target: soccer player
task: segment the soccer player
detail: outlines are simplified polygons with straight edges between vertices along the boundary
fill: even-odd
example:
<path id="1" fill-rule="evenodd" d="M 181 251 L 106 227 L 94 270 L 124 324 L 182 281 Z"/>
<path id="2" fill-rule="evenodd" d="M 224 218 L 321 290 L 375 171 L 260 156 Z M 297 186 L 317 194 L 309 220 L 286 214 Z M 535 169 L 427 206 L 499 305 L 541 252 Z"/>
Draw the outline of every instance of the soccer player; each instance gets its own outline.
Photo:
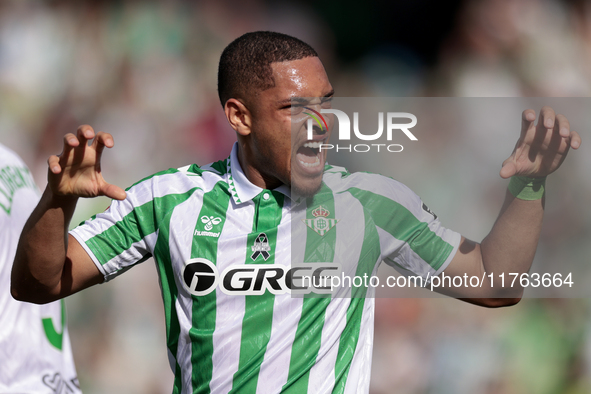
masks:
<path id="1" fill-rule="evenodd" d="M 20 233 L 27 219 L 38 202 L 40 193 L 26 165 L 14 152 L 0 144 L 0 288 L 4 291 L 0 292 L 0 393 L 80 393 L 65 319 L 64 303 L 59 301 L 41 305 L 20 302 L 13 299 L 8 292 L 11 269 Z"/>
<path id="2" fill-rule="evenodd" d="M 254 32 L 237 38 L 221 54 L 217 88 L 228 121 L 236 132 L 238 140 L 228 158 L 202 167 L 191 165 L 158 173 L 124 190 L 103 180 L 99 161 L 104 148 L 114 147 L 113 136 L 84 125 L 75 134 L 66 134 L 62 155 L 49 157 L 48 186 L 24 230 L 13 270 L 12 294 L 18 299 L 39 303 L 56 300 L 119 275 L 152 255 L 156 261 L 165 309 L 168 351 L 175 377 L 173 393 L 237 392 L 256 393 L 362 393 L 368 391 L 372 348 L 374 301 L 368 288 L 345 297 L 292 297 L 284 288 L 295 283 L 291 263 L 343 265 L 343 269 L 356 275 L 373 274 L 381 260 L 422 277 L 476 275 L 486 272 L 527 272 L 532 262 L 540 232 L 543 213 L 543 179 L 559 167 L 570 148 L 578 148 L 582 140 L 570 127 L 566 118 L 544 106 L 536 123 L 534 110 L 523 111 L 521 135 L 512 155 L 502 164 L 501 177 L 512 177 L 499 218 L 482 244 L 471 241 L 444 227 L 413 192 L 393 179 L 371 174 L 350 174 L 344 169 L 326 165 L 325 152 L 318 151 L 317 144 L 327 140 L 331 130 L 316 130 L 312 143 L 306 139 L 305 119 L 292 139 L 292 121 L 305 105 L 316 109 L 328 106 L 334 92 L 319 57 L 310 46 L 293 37 L 271 32 Z M 512 305 L 519 300 L 522 291 L 499 291 L 499 285 L 476 288 L 439 288 L 442 292 L 484 306 Z M 72 231 L 66 233 L 78 198 L 101 195 L 113 198 L 111 206 Z M 292 232 L 303 233 L 303 248 L 292 248 Z"/>

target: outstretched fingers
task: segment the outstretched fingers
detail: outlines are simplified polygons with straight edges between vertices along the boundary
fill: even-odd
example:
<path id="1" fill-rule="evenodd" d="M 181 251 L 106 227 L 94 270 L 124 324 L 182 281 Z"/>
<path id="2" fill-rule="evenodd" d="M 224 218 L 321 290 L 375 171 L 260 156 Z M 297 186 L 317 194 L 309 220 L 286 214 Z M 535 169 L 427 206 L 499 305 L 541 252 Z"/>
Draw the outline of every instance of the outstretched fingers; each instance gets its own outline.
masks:
<path id="1" fill-rule="evenodd" d="M 48 159 L 48 167 L 50 171 L 54 174 L 58 174 L 61 172 L 60 159 L 61 158 L 56 155 L 51 155 Z"/>
<path id="2" fill-rule="evenodd" d="M 100 171 L 100 162 L 103 151 L 105 147 L 110 148 L 114 147 L 114 140 L 111 134 L 107 133 L 101 131 L 97 133 L 92 143 L 92 147 L 96 150 L 96 161 L 97 171 Z M 107 197 L 118 200 L 124 200 L 126 197 L 126 192 L 121 188 L 115 185 L 104 182 L 100 189 L 99 193 Z"/>
<path id="3" fill-rule="evenodd" d="M 78 127 L 77 132 L 77 138 L 79 139 L 80 143 L 87 143 L 90 139 L 94 138 L 95 134 L 94 130 L 91 126 L 87 125 L 82 125 Z"/>
<path id="4" fill-rule="evenodd" d="M 571 131 L 570 134 L 570 146 L 574 149 L 578 149 L 580 146 L 582 142 L 582 140 L 579 134 L 575 131 Z"/>
<path id="5" fill-rule="evenodd" d="M 565 140 L 568 148 L 578 149 L 580 146 L 582 141 L 580 135 L 575 131 L 570 131 L 570 124 L 567 118 L 561 114 L 557 114 L 556 117 L 557 124 L 555 126 L 558 130 L 558 134 Z"/>
<path id="6" fill-rule="evenodd" d="M 505 179 L 509 178 L 517 173 L 517 168 L 516 161 L 518 156 L 524 148 L 524 145 L 528 139 L 528 133 L 531 134 L 535 132 L 535 128 L 536 112 L 532 109 L 527 109 L 522 112 L 521 133 L 520 139 L 518 140 L 514 149 L 510 157 L 508 158 L 502 163 L 502 167 L 500 171 L 500 176 Z"/>
<path id="7" fill-rule="evenodd" d="M 540 112 L 539 121 L 537 127 L 541 129 L 543 128 L 546 129 L 552 129 L 554 126 L 556 116 L 555 112 L 552 108 L 548 106 L 543 106 Z"/>
<path id="8" fill-rule="evenodd" d="M 76 138 L 78 141 L 78 145 L 74 151 L 73 160 L 73 164 L 79 164 L 83 162 L 86 155 L 86 150 L 88 146 L 88 141 L 93 138 L 95 134 L 93 128 L 88 125 L 82 125 L 78 127 L 76 134 Z M 68 157 L 64 155 L 67 158 Z"/>
<path id="9" fill-rule="evenodd" d="M 534 110 L 532 109 L 527 109 L 522 112 L 521 136 L 523 138 L 524 138 L 528 130 L 535 128 L 534 123 L 536 118 L 536 114 Z"/>
<path id="10" fill-rule="evenodd" d="M 555 129 L 557 130 L 559 135 L 563 138 L 568 138 L 570 135 L 570 124 L 568 120 L 565 116 L 561 114 L 557 114 L 556 117 Z"/>
<path id="11" fill-rule="evenodd" d="M 100 159 L 103 151 L 105 147 L 110 148 L 114 147 L 114 142 L 113 138 L 111 134 L 100 131 L 96 136 L 93 141 L 92 146 L 96 151 L 97 159 L 97 163 L 100 163 Z"/>

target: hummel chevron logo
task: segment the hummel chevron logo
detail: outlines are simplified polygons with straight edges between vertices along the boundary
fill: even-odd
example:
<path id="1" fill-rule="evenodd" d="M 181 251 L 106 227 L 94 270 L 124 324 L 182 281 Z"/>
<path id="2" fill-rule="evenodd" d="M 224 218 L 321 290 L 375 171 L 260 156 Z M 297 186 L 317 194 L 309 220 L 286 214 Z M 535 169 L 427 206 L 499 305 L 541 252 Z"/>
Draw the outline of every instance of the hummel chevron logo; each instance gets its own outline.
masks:
<path id="1" fill-rule="evenodd" d="M 213 226 L 218 224 L 221 223 L 222 219 L 218 217 L 210 216 L 211 217 L 206 216 L 202 216 L 201 219 L 202 222 L 206 224 L 204 228 L 206 231 L 210 231 L 213 227 Z"/>
<path id="2" fill-rule="evenodd" d="M 212 232 L 213 227 L 216 226 L 222 222 L 222 219 L 218 217 L 204 215 L 200 219 L 203 224 L 205 224 L 204 229 L 206 231 L 201 231 L 196 229 L 194 233 L 195 236 L 206 236 L 218 238 L 220 236 L 220 232 Z"/>

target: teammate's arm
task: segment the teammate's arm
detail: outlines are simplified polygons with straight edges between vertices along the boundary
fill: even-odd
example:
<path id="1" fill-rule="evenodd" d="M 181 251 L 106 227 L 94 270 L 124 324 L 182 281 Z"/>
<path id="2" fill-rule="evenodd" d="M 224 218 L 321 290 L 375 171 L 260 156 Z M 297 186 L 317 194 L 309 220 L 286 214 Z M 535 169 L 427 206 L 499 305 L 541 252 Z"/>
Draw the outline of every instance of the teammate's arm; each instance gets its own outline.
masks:
<path id="1" fill-rule="evenodd" d="M 480 244 L 462 237 L 459 249 L 449 266 L 442 272 L 447 276 L 477 276 L 481 279 L 485 273 L 494 273 L 494 282 L 487 277 L 481 287 L 440 287 L 437 291 L 476 304 L 493 307 L 511 305 L 519 301 L 523 292 L 522 287 L 501 287 L 499 274 L 505 273 L 505 278 L 510 273 L 526 273 L 531 268 L 541 230 L 544 208 L 544 198 L 529 201 L 517 198 L 507 189 L 504 204 L 492 229 Z M 545 177 L 560 167 L 570 148 L 577 149 L 581 143 L 581 138 L 575 131 L 571 131 L 568 120 L 548 107 L 543 107 L 540 113 L 538 124 L 534 124 L 536 118 L 534 110 L 523 111 L 521 135 L 511 156 L 503 164 L 500 174 L 504 179 L 514 176 Z"/>
<path id="2" fill-rule="evenodd" d="M 110 134 L 100 132 L 95 136 L 94 130 L 88 125 L 79 126 L 76 135 L 69 133 L 64 138 L 64 148 L 61 156 L 51 156 L 48 161 L 48 185 L 38 205 L 27 222 L 21 235 L 12 271 L 11 290 L 12 296 L 18 300 L 39 303 L 46 303 L 67 296 L 85 288 L 103 282 L 103 276 L 83 248 L 73 237 L 68 235 L 69 224 L 79 197 L 94 197 L 103 195 L 114 199 L 123 200 L 127 194 L 119 187 L 107 183 L 102 177 L 100 161 L 104 147 L 113 147 L 114 141 Z"/>

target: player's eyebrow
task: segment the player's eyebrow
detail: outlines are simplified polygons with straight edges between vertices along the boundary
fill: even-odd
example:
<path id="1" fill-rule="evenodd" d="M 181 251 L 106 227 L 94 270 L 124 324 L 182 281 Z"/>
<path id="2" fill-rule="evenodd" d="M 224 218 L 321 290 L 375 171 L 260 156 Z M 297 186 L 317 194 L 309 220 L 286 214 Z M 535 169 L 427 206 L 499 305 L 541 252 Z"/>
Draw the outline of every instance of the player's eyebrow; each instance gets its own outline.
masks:
<path id="1" fill-rule="evenodd" d="M 310 101 L 308 98 L 300 97 L 290 97 L 292 98 L 285 99 L 278 102 L 279 105 L 281 106 L 293 104 L 308 105 Z M 330 89 L 332 90 L 322 97 L 323 99 L 332 97 L 334 94 L 334 89 Z"/>

